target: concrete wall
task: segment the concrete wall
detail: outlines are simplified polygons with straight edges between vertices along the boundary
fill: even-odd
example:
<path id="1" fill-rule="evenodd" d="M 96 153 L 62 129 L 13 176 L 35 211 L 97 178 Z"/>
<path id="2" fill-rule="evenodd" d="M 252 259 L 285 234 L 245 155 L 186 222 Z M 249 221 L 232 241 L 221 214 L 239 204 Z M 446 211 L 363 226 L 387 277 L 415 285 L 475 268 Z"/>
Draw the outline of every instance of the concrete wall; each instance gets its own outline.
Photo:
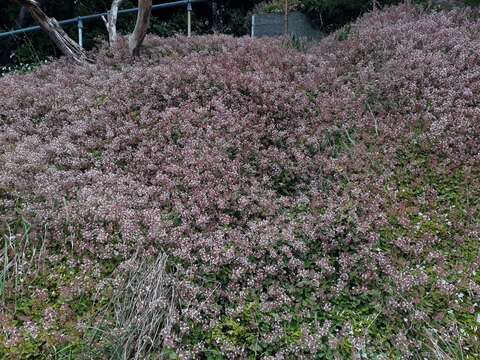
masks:
<path id="1" fill-rule="evenodd" d="M 251 33 L 252 37 L 276 36 L 280 36 L 284 34 L 284 14 L 256 14 L 252 16 L 252 26 Z M 315 28 L 315 27 L 307 16 L 300 12 L 293 12 L 289 14 L 289 21 L 288 26 L 289 34 L 312 39 L 317 39 L 322 37 L 321 31 Z"/>

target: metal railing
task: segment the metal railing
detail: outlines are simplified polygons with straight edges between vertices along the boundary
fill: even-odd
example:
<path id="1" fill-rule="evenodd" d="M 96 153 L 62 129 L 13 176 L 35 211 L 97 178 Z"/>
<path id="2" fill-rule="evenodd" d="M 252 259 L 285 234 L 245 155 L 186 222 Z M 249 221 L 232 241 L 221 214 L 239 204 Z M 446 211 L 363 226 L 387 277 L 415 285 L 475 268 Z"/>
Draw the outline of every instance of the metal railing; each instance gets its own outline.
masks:
<path id="1" fill-rule="evenodd" d="M 108 12 L 96 14 L 76 17 L 76 18 L 59 21 L 60 26 L 61 25 L 77 24 L 78 32 L 78 42 L 81 47 L 83 47 L 83 42 L 84 22 L 99 19 L 103 17 L 108 16 Z M 185 6 L 188 14 L 188 27 L 187 32 L 188 36 L 191 36 L 191 22 L 192 4 L 206 2 L 209 0 L 182 0 L 172 2 L 154 5 L 152 6 L 152 10 L 164 9 Z M 37 31 L 41 30 L 41 26 L 32 26 L 30 27 L 0 33 L 0 39 L 3 38 Z M 117 14 L 128 14 L 137 12 L 139 8 L 132 8 L 128 9 L 119 10 Z"/>

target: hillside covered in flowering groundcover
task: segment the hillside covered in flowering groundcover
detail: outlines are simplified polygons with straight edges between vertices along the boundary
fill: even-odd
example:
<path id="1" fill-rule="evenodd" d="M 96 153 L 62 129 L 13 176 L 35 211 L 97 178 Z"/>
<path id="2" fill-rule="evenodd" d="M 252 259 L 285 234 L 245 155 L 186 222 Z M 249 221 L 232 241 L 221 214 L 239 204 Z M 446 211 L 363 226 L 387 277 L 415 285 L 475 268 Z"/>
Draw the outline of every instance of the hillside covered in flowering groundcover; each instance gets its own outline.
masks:
<path id="1" fill-rule="evenodd" d="M 61 59 L 25 75 L 8 75 L 0 79 L 0 261 L 0 357 L 7 359 L 134 359 L 480 359 L 480 22 L 469 10 L 427 13 L 415 7 L 401 6 L 365 15 L 362 19 L 317 43 L 305 44 L 296 40 L 260 40 L 214 36 L 190 38 L 148 38 L 142 58 L 132 61 L 124 50 L 99 50 L 93 66 L 74 66 Z"/>

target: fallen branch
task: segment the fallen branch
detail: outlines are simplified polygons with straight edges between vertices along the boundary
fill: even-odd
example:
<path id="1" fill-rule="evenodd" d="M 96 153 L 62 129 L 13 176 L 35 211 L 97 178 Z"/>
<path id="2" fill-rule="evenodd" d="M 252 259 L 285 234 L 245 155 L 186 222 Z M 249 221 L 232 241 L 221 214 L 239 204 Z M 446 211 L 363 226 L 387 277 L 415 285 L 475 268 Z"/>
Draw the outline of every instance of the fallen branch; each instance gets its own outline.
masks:
<path id="1" fill-rule="evenodd" d="M 89 61 L 84 50 L 80 46 L 78 43 L 70 38 L 61 27 L 55 18 L 49 18 L 41 9 L 36 0 L 13 0 L 29 11 L 33 18 L 48 35 L 65 56 L 72 59 L 77 63 L 81 64 Z"/>

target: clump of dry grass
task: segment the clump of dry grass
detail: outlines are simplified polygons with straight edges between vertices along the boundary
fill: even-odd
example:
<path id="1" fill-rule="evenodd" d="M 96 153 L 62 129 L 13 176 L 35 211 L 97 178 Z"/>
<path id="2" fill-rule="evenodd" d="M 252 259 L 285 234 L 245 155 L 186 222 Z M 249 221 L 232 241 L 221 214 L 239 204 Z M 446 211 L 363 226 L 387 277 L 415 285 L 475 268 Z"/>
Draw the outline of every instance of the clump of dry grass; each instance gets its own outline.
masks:
<path id="1" fill-rule="evenodd" d="M 30 223 L 21 217 L 16 233 L 7 223 L 5 227 L 6 229 L 0 238 L 0 304 L 5 300 L 5 296 L 7 288 L 15 289 L 17 285 L 23 281 L 27 275 L 35 271 L 38 264 L 41 260 L 45 250 L 45 241 L 47 229 L 45 225 L 44 231 L 44 235 L 40 236 L 41 241 L 37 245 L 37 241 L 32 241 L 30 234 Z"/>
<path id="2" fill-rule="evenodd" d="M 148 356 L 160 356 L 166 338 L 170 335 L 175 320 L 175 292 L 171 276 L 166 272 L 167 256 L 161 253 L 153 262 L 136 256 L 122 267 L 124 284 L 119 286 L 114 293 L 109 308 L 114 314 L 113 320 L 110 324 L 111 330 L 106 334 L 112 345 L 111 359 L 144 359 Z"/>

